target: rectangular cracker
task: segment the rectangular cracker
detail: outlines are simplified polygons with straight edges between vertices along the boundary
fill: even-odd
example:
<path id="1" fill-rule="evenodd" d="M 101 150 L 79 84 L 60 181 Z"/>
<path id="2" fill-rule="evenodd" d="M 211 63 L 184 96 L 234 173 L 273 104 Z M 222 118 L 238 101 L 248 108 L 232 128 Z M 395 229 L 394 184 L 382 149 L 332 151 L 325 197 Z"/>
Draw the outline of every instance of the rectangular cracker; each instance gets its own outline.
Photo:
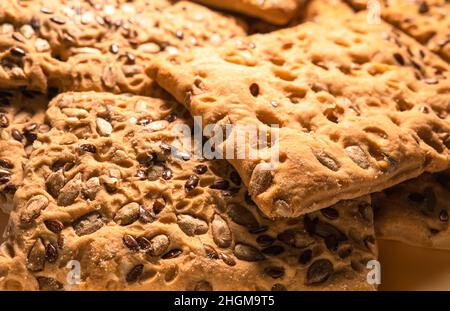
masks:
<path id="1" fill-rule="evenodd" d="M 93 5 L 88 1 L 70 1 L 66 2 L 40 1 L 25 2 L 17 0 L 2 1 L 0 5 L 0 81 L 3 87 L 23 87 L 44 92 L 53 87 L 61 91 L 102 91 L 160 96 L 160 90 L 144 73 L 145 66 L 154 55 L 160 53 L 180 53 L 194 46 L 218 46 L 225 40 L 246 34 L 246 24 L 239 19 L 213 11 L 200 5 L 184 1 L 166 6 L 143 0 L 112 5 L 100 4 Z"/>
<path id="2" fill-rule="evenodd" d="M 392 188 L 385 190 L 384 192 L 373 194 L 372 198 L 375 211 L 375 225 L 377 238 L 398 241 L 416 246 L 450 250 L 450 231 L 449 227 L 450 199 L 450 171 L 440 173 L 434 174 L 425 174 L 415 179 L 407 181 Z"/>
<path id="3" fill-rule="evenodd" d="M 195 0 L 198 2 L 215 7 L 259 18 L 276 25 L 285 25 L 292 19 L 305 2 L 304 0 L 268 0 L 264 1 L 256 0 L 229 0 L 225 1 L 217 0 Z"/>
<path id="4" fill-rule="evenodd" d="M 236 172 L 226 161 L 209 161 L 185 155 L 182 160 L 170 154 L 176 136 L 173 131 L 177 125 L 193 125 L 188 113 L 175 103 L 152 98 L 101 93 L 66 93 L 58 96 L 50 103 L 47 116 L 53 130 L 39 136 L 26 171 L 25 184 L 15 193 L 16 210 L 12 213 L 7 242 L 0 248 L 0 289 L 57 290 L 65 289 L 108 290 L 375 290 L 375 285 L 367 283 L 366 263 L 377 256 L 373 227 L 373 216 L 369 197 L 339 203 L 334 207 L 296 219 L 272 221 L 262 216 L 249 197 Z M 71 260 L 79 260 L 82 280 L 79 285 L 68 286 L 66 264 Z"/>
<path id="5" fill-rule="evenodd" d="M 439 55 L 448 62 L 450 62 L 450 3 L 445 0 L 380 0 L 378 5 L 383 19 L 397 27 L 428 47 L 431 50 Z M 347 0 L 357 9 L 367 9 L 368 5 L 368 0 Z M 377 8 L 373 7 L 372 10 Z"/>
<path id="6" fill-rule="evenodd" d="M 320 24 L 306 23 L 296 27 L 268 34 L 251 36 L 244 40 L 233 40 L 217 49 L 196 49 L 192 53 L 158 58 L 149 66 L 148 74 L 189 109 L 192 115 L 202 117 L 204 126 L 217 124 L 254 125 L 263 130 L 274 124 L 280 128 L 273 133 L 278 134 L 279 163 L 272 171 L 266 170 L 267 158 L 228 159 L 238 171 L 249 188 L 254 200 L 265 214 L 271 217 L 293 217 L 329 206 L 341 200 L 354 198 L 372 192 L 379 191 L 423 173 L 444 170 L 449 164 L 449 132 L 450 70 L 447 64 L 413 40 L 384 23 L 377 25 L 367 25 L 365 13 Z M 235 142 L 227 140 L 223 144 L 229 144 L 237 150 Z"/>
<path id="7" fill-rule="evenodd" d="M 23 167 L 28 157 L 37 134 L 48 130 L 48 126 L 44 123 L 46 106 L 48 102 L 47 97 L 42 95 L 24 91 L 16 91 L 0 90 L 0 208 L 3 212 L 8 213 L 13 209 L 13 195 L 23 182 Z"/>

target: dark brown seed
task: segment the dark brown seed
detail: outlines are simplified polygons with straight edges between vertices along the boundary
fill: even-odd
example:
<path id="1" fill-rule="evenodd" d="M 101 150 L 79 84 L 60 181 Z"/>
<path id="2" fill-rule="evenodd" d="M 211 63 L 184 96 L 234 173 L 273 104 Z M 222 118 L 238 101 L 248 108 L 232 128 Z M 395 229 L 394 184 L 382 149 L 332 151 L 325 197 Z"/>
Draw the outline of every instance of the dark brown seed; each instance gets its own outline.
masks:
<path id="1" fill-rule="evenodd" d="M 151 210 L 147 209 L 143 206 L 141 205 L 139 209 L 139 221 L 143 223 L 150 223 L 154 222 L 154 218 Z"/>
<path id="2" fill-rule="evenodd" d="M 140 164 L 148 167 L 149 166 L 153 165 L 153 161 L 154 157 L 152 155 L 144 153 L 145 154 L 140 154 L 137 156 L 137 160 Z"/>
<path id="3" fill-rule="evenodd" d="M 250 229 L 257 228 L 259 227 L 259 224 L 256 218 L 250 210 L 243 206 L 239 204 L 233 204 L 229 206 L 228 216 L 229 215 L 233 222 L 246 227 Z"/>
<path id="4" fill-rule="evenodd" d="M 165 207 L 165 202 L 161 202 L 161 200 L 155 200 L 152 207 L 154 215 L 157 215 L 162 212 Z"/>
<path id="5" fill-rule="evenodd" d="M 273 245 L 275 246 L 270 246 L 263 249 L 262 250 L 261 252 L 266 255 L 271 255 L 275 256 L 280 254 L 284 252 L 284 247 L 277 245 Z"/>
<path id="6" fill-rule="evenodd" d="M 63 25 L 65 24 L 65 20 L 62 18 L 55 16 L 53 17 L 51 17 L 50 20 L 55 23 L 59 25 Z"/>
<path id="7" fill-rule="evenodd" d="M 151 245 L 151 242 L 145 237 L 138 237 L 136 240 L 137 243 L 139 248 L 143 250 L 147 250 L 150 249 Z"/>
<path id="8" fill-rule="evenodd" d="M 311 249 L 307 249 L 303 251 L 299 254 L 298 262 L 303 265 L 309 263 L 312 258 L 312 251 Z"/>
<path id="9" fill-rule="evenodd" d="M 0 159 L 0 167 L 7 169 L 13 169 L 14 167 L 14 165 L 9 160 L 5 159 Z"/>
<path id="10" fill-rule="evenodd" d="M 221 179 L 222 180 L 217 180 L 212 183 L 209 187 L 212 189 L 221 190 L 225 190 L 229 188 L 229 182 L 227 180 Z"/>
<path id="11" fill-rule="evenodd" d="M 9 176 L 4 176 L 0 177 L 0 183 L 1 185 L 5 184 L 9 182 L 11 177 Z"/>
<path id="12" fill-rule="evenodd" d="M 101 228 L 104 224 L 101 214 L 95 211 L 90 213 L 89 213 L 82 216 L 76 220 L 74 221 L 73 225 L 72 225 L 77 235 L 80 236 L 91 234 L 95 232 Z"/>
<path id="13" fill-rule="evenodd" d="M 220 256 L 223 262 L 228 265 L 230 266 L 234 266 L 236 265 L 236 261 L 230 256 L 224 253 L 221 253 Z"/>
<path id="14" fill-rule="evenodd" d="M 287 291 L 287 289 L 284 285 L 277 283 L 273 285 L 271 289 L 271 291 Z"/>
<path id="15" fill-rule="evenodd" d="M 169 114 L 163 119 L 169 122 L 174 122 L 177 118 L 177 114 L 174 112 Z"/>
<path id="16" fill-rule="evenodd" d="M 39 19 L 38 18 L 34 16 L 35 17 L 32 17 L 30 24 L 33 29 L 35 30 L 39 30 L 41 24 Z"/>
<path id="17" fill-rule="evenodd" d="M 284 276 L 285 271 L 283 267 L 266 267 L 264 270 L 265 273 L 271 277 L 275 279 L 280 278 Z"/>
<path id="18" fill-rule="evenodd" d="M 219 255 L 215 249 L 212 246 L 208 245 L 205 244 L 204 247 L 205 252 L 207 257 L 210 259 L 216 260 L 219 259 Z"/>
<path id="19" fill-rule="evenodd" d="M 319 259 L 312 263 L 308 269 L 306 279 L 306 284 L 309 285 L 321 284 L 328 280 L 328 279 L 332 274 L 334 270 L 332 263 L 329 260 L 325 259 Z"/>
<path id="20" fill-rule="evenodd" d="M 54 279 L 49 277 L 37 276 L 36 279 L 38 283 L 39 290 L 44 291 L 60 291 L 64 289 L 63 286 L 63 284 L 58 281 Z"/>
<path id="21" fill-rule="evenodd" d="M 11 55 L 18 57 L 24 57 L 26 56 L 26 52 L 22 49 L 17 47 L 12 47 L 10 51 Z"/>
<path id="22" fill-rule="evenodd" d="M 418 12 L 421 14 L 424 14 L 428 12 L 429 11 L 429 7 L 426 1 L 422 1 L 419 6 Z"/>
<path id="23" fill-rule="evenodd" d="M 80 145 L 80 150 L 84 151 L 85 152 L 95 153 L 97 152 L 97 148 L 94 145 L 90 144 L 84 144 Z"/>
<path id="24" fill-rule="evenodd" d="M 34 131 L 38 128 L 38 124 L 33 122 L 34 123 L 31 123 L 24 127 L 24 131 L 26 132 L 30 132 Z"/>
<path id="25" fill-rule="evenodd" d="M 180 249 L 172 249 L 161 257 L 163 259 L 172 259 L 177 257 L 181 255 L 182 254 L 182 250 Z"/>
<path id="26" fill-rule="evenodd" d="M 252 246 L 244 244 L 239 243 L 235 245 L 234 252 L 235 255 L 238 259 L 251 262 L 264 260 L 265 256 L 256 248 Z"/>
<path id="27" fill-rule="evenodd" d="M 119 46 L 116 44 L 112 44 L 109 49 L 111 53 L 116 54 L 119 52 Z"/>
<path id="28" fill-rule="evenodd" d="M 250 92 L 253 97 L 257 97 L 258 96 L 260 91 L 259 86 L 258 84 L 254 83 L 252 83 L 249 88 Z"/>
<path id="29" fill-rule="evenodd" d="M 139 264 L 135 266 L 127 273 L 126 277 L 126 281 L 129 283 L 132 283 L 138 281 L 138 280 L 142 274 L 144 269 L 144 265 L 143 264 Z"/>
<path id="30" fill-rule="evenodd" d="M 402 55 L 398 53 L 394 53 L 394 55 L 393 55 L 395 59 L 399 64 L 403 66 L 404 64 L 405 66 L 405 61 Z"/>
<path id="31" fill-rule="evenodd" d="M 188 179 L 185 184 L 185 188 L 188 192 L 192 190 L 198 186 L 199 181 L 199 177 L 198 177 L 195 175 L 190 175 Z"/>
<path id="32" fill-rule="evenodd" d="M 6 170 L 0 169 L 0 178 L 9 177 L 11 176 L 11 172 L 8 170 Z"/>
<path id="33" fill-rule="evenodd" d="M 343 241 L 347 239 L 345 235 L 339 229 L 328 223 L 320 222 L 318 222 L 315 227 L 315 234 L 325 239 L 331 235 L 335 236 L 338 241 Z"/>
<path id="34" fill-rule="evenodd" d="M 141 169 L 139 169 L 135 174 L 134 176 L 140 178 L 138 179 L 142 180 L 146 179 L 147 175 L 147 172 L 145 170 Z"/>
<path id="35" fill-rule="evenodd" d="M 127 234 L 125 235 L 124 235 L 122 239 L 125 246 L 131 250 L 133 251 L 137 251 L 139 249 L 139 245 L 135 238 L 132 236 Z"/>
<path id="36" fill-rule="evenodd" d="M 259 236 L 258 236 L 256 240 L 258 244 L 264 247 L 270 246 L 275 240 L 276 239 L 268 235 L 264 234 Z"/>
<path id="37" fill-rule="evenodd" d="M 207 172 L 208 168 L 206 165 L 200 164 L 196 166 L 195 165 L 194 171 L 196 174 L 201 175 Z"/>
<path id="38" fill-rule="evenodd" d="M 441 210 L 439 214 L 439 217 L 440 221 L 444 222 L 448 222 L 449 218 L 448 211 L 446 210 Z"/>
<path id="39" fill-rule="evenodd" d="M 134 64 L 136 60 L 136 56 L 134 54 L 127 52 L 126 55 L 126 63 L 132 65 L 130 64 Z"/>
<path id="40" fill-rule="evenodd" d="M 178 29 L 175 33 L 176 37 L 181 40 L 184 38 L 184 34 L 183 31 L 179 30 Z"/>
<path id="41" fill-rule="evenodd" d="M 54 233 L 58 234 L 59 233 L 63 230 L 64 226 L 62 222 L 58 220 L 45 220 L 44 223 L 47 229 Z"/>
<path id="42" fill-rule="evenodd" d="M 25 38 L 22 34 L 16 32 L 12 34 L 12 38 L 17 41 L 23 43 L 25 43 L 26 39 Z"/>
<path id="43" fill-rule="evenodd" d="M 3 128 L 7 128 L 9 125 L 9 120 L 5 113 L 0 113 L 0 127 Z"/>
<path id="44" fill-rule="evenodd" d="M 138 123 L 139 125 L 143 125 L 143 126 L 147 125 L 152 121 L 148 118 L 144 117 L 140 119 L 139 118 Z"/>
<path id="45" fill-rule="evenodd" d="M 21 141 L 23 140 L 23 136 L 20 132 L 20 131 L 16 129 L 12 129 L 11 132 L 12 137 L 16 140 L 20 142 Z"/>
<path id="46" fill-rule="evenodd" d="M 13 184 L 8 184 L 3 188 L 3 192 L 7 194 L 15 194 L 15 193 L 17 190 L 17 186 Z"/>
<path id="47" fill-rule="evenodd" d="M 327 208 L 325 208 L 320 210 L 322 214 L 322 215 L 331 220 L 334 220 L 338 218 L 339 216 L 339 212 L 335 209 L 331 207 Z"/>
<path id="48" fill-rule="evenodd" d="M 50 243 L 48 243 L 46 247 L 45 256 L 47 262 L 52 263 L 56 262 L 56 261 L 58 257 L 58 251 L 56 247 Z"/>
<path id="49" fill-rule="evenodd" d="M 29 131 L 25 131 L 23 134 L 25 137 L 27 141 L 27 143 L 31 145 L 37 138 L 37 134 Z"/>
<path id="50" fill-rule="evenodd" d="M 172 178 L 173 174 L 170 168 L 165 168 L 162 174 L 162 178 L 166 180 L 170 180 Z"/>

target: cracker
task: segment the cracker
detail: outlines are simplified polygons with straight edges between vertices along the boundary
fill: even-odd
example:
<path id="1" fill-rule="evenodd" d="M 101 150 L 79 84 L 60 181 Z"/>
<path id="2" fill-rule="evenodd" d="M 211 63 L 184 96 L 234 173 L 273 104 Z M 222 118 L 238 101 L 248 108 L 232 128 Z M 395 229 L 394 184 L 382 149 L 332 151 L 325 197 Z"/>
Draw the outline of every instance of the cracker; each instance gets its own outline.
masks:
<path id="1" fill-rule="evenodd" d="M 192 53 L 157 58 L 148 70 L 149 75 L 189 109 L 193 116 L 202 116 L 204 126 L 212 124 L 251 125 L 264 129 L 275 124 L 280 128 L 273 133 L 278 134 L 279 164 L 270 171 L 265 170 L 267 158 L 228 159 L 238 171 L 252 194 L 254 200 L 265 214 L 271 217 L 293 217 L 329 206 L 341 200 L 355 198 L 368 193 L 378 191 L 419 175 L 425 171 L 432 172 L 443 170 L 449 165 L 449 69 L 447 64 L 413 40 L 384 23 L 377 25 L 367 25 L 365 13 L 336 21 L 332 20 L 322 24 L 310 23 L 264 35 L 256 35 L 240 40 L 233 40 L 219 49 L 196 49 Z M 238 148 L 229 138 L 223 143 Z"/>
<path id="2" fill-rule="evenodd" d="M 439 55 L 448 62 L 450 62 L 450 3 L 445 0 L 395 0 L 393 1 L 387 0 L 378 1 L 382 18 L 397 27 L 428 47 L 431 50 Z M 368 1 L 364 0 L 348 0 L 356 9 L 366 9 Z"/>
<path id="3" fill-rule="evenodd" d="M 198 2 L 223 9 L 240 13 L 259 18 L 276 25 L 285 25 L 294 17 L 296 13 L 302 6 L 304 1 L 302 0 L 269 0 L 265 1 L 253 0 L 230 0 L 226 1 L 216 0 L 197 0 Z"/>
<path id="4" fill-rule="evenodd" d="M 133 290 L 372 290 L 376 287 L 367 282 L 366 262 L 376 258 L 372 211 L 369 197 L 343 202 L 331 208 L 296 219 L 271 221 L 262 216 L 249 197 L 236 171 L 225 161 L 206 161 L 186 154 L 180 159 L 170 153 L 175 138 L 174 127 L 181 124 L 192 124 L 189 115 L 177 104 L 153 98 L 95 93 L 68 93 L 57 96 L 49 105 L 47 117 L 53 128 L 50 132 L 39 136 L 26 171 L 25 183 L 16 193 L 16 210 L 12 213 L 7 242 L 2 247 L 0 258 L 0 289 L 56 290 L 69 289 Z M 79 286 L 67 284 L 67 265 L 72 259 L 80 262 L 81 278 Z"/>
<path id="5" fill-rule="evenodd" d="M 0 207 L 2 211 L 7 213 L 11 211 L 13 207 L 13 195 L 23 182 L 23 167 L 29 155 L 30 151 L 38 133 L 42 133 L 48 131 L 48 127 L 44 122 L 46 105 L 48 101 L 47 97 L 27 91 L 14 91 L 0 90 Z"/>
<path id="6" fill-rule="evenodd" d="M 446 249 L 450 249 L 450 233 L 448 216 L 450 212 L 450 171 L 434 174 L 425 174 L 415 179 L 407 181 L 401 184 L 380 193 L 372 194 L 373 202 L 375 210 L 375 216 L 376 232 L 377 238 L 398 241 L 416 246 L 423 247 Z"/>
<path id="7" fill-rule="evenodd" d="M 236 18 L 218 13 L 196 4 L 184 1 L 171 5 L 166 1 L 143 1 L 125 2 L 114 5 L 92 3 L 88 1 L 75 1 L 59 2 L 42 0 L 29 2 L 14 0 L 0 3 L 0 81 L 4 87 L 25 87 L 43 92 L 50 88 L 55 88 L 61 91 L 105 91 L 117 93 L 128 93 L 159 96 L 160 90 L 144 73 L 145 64 L 158 53 L 180 53 L 194 46 L 217 46 L 227 39 L 246 34 L 246 25 Z"/>

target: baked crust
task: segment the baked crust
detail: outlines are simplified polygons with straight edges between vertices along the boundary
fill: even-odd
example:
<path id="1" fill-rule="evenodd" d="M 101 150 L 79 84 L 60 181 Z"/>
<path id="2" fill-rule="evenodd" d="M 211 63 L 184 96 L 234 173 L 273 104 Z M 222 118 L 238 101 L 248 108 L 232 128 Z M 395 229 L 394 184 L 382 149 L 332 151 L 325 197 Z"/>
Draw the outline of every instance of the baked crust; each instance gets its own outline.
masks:
<path id="1" fill-rule="evenodd" d="M 384 23 L 377 25 L 367 25 L 365 13 L 346 18 L 318 23 L 305 23 L 297 27 L 232 41 L 218 49 L 196 49 L 192 53 L 157 58 L 148 69 L 148 74 L 180 102 L 185 104 L 193 115 L 202 117 L 204 126 L 211 124 L 253 124 L 263 129 L 274 124 L 278 126 L 280 164 L 269 173 L 260 169 L 267 159 L 229 159 L 250 189 L 253 198 L 264 213 L 271 217 L 293 217 L 329 206 L 341 200 L 353 198 L 387 188 L 408 179 L 416 177 L 425 171 L 433 172 L 445 169 L 449 163 L 449 68 L 447 64 L 413 40 Z"/>
<path id="2" fill-rule="evenodd" d="M 23 179 L 23 169 L 38 133 L 44 133 L 50 129 L 44 122 L 45 116 L 45 111 L 48 101 L 47 96 L 42 95 L 27 91 L 12 91 L 0 90 L 0 207 L 4 213 L 9 213 L 13 208 L 13 196 L 17 189 L 22 185 Z"/>
<path id="3" fill-rule="evenodd" d="M 25 183 L 15 195 L 16 208 L 11 217 L 7 241 L 2 247 L 0 259 L 0 289 L 56 290 L 68 289 L 132 290 L 374 290 L 374 286 L 366 282 L 366 263 L 377 256 L 373 228 L 373 216 L 369 197 L 340 203 L 332 208 L 296 219 L 271 221 L 261 215 L 250 199 L 236 172 L 226 161 L 208 161 L 186 156 L 179 159 L 166 152 L 174 146 L 174 127 L 181 124 L 191 124 L 190 118 L 178 104 L 151 98 L 97 93 L 68 93 L 57 96 L 50 104 L 46 117 L 54 129 L 39 136 L 26 169 Z M 65 268 L 69 260 L 78 260 L 81 270 L 81 284 L 69 286 L 66 280 L 69 269 Z"/>
<path id="4" fill-rule="evenodd" d="M 182 53 L 194 46 L 218 46 L 226 39 L 246 35 L 246 24 L 239 19 L 210 10 L 200 5 L 184 1 L 171 4 L 167 1 L 150 1 L 140 0 L 129 3 L 125 1 L 113 4 L 77 0 L 71 1 L 25 1 L 13 0 L 0 3 L 0 82 L 4 88 L 26 87 L 30 89 L 45 92 L 52 87 L 60 91 L 106 91 L 114 93 L 130 93 L 143 95 L 162 96 L 161 91 L 144 73 L 145 64 L 158 53 Z"/>
<path id="5" fill-rule="evenodd" d="M 424 247 L 444 249 L 450 249 L 450 233 L 448 216 L 450 212 L 450 171 L 433 174 L 425 174 L 415 179 L 407 181 L 383 192 L 374 194 L 372 196 L 375 212 L 376 236 L 380 239 L 394 240 L 420 247 Z"/>
<path id="6" fill-rule="evenodd" d="M 448 62 L 450 62 L 450 3 L 445 0 L 383 0 L 379 1 L 382 18 L 397 27 L 428 47 L 431 50 L 439 55 Z M 357 9 L 367 9 L 367 0 L 347 0 Z"/>

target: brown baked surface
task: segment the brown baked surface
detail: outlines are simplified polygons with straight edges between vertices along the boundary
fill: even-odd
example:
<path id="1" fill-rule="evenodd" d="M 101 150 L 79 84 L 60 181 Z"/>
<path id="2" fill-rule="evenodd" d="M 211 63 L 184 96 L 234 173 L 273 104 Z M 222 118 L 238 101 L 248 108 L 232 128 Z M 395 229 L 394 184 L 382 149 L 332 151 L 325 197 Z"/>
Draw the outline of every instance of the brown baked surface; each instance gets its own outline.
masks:
<path id="1" fill-rule="evenodd" d="M 148 69 L 149 75 L 187 107 L 194 116 L 201 116 L 204 124 L 254 124 L 262 128 L 274 124 L 279 126 L 280 163 L 273 171 L 262 170 L 265 159 L 229 160 L 239 172 L 258 205 L 267 216 L 297 216 L 334 204 L 340 200 L 354 198 L 371 192 L 378 191 L 419 175 L 425 171 L 432 172 L 445 169 L 449 163 L 449 66 L 415 41 L 386 24 L 368 25 L 364 13 L 334 22 L 310 23 L 264 35 L 256 35 L 240 40 L 232 40 L 218 49 L 196 49 L 192 53 L 157 58 Z"/>
<path id="2" fill-rule="evenodd" d="M 46 117 L 53 128 L 47 134 L 39 134 L 25 172 L 25 182 L 15 195 L 16 208 L 11 217 L 7 242 L 3 245 L 0 260 L 0 289 L 59 290 L 63 289 L 140 290 L 371 290 L 376 288 L 366 282 L 366 262 L 376 258 L 372 211 L 368 197 L 340 203 L 336 206 L 295 219 L 271 221 L 262 216 L 249 197 L 236 172 L 226 161 L 207 161 L 184 154 L 183 159 L 176 158 L 170 152 L 175 138 L 173 130 L 176 125 L 192 123 L 182 108 L 174 103 L 146 97 L 122 96 L 103 93 L 68 93 L 57 96 L 50 104 Z M 71 260 L 79 260 L 81 267 L 81 285 L 68 286 L 66 264 Z"/>
<path id="3" fill-rule="evenodd" d="M 112 4 L 82 0 L 54 1 L 43 0 L 33 1 L 12 0 L 0 2 L 0 82 L 4 88 L 23 87 L 44 92 L 51 88 L 55 88 L 59 91 L 105 91 L 115 93 L 131 93 L 145 95 L 161 96 L 161 90 L 144 74 L 144 69 L 149 60 L 159 53 L 181 53 L 194 46 L 217 46 L 227 39 L 247 34 L 245 23 L 233 17 L 216 12 L 197 4 L 185 1 L 181 1 L 172 5 L 168 0 L 157 1 L 139 0 L 132 3 L 111 1 Z"/>
<path id="4" fill-rule="evenodd" d="M 450 2 L 445 0 L 379 0 L 382 18 L 397 27 L 417 40 L 439 55 L 448 62 L 450 62 Z M 367 0 L 347 0 L 355 9 L 367 9 Z"/>

